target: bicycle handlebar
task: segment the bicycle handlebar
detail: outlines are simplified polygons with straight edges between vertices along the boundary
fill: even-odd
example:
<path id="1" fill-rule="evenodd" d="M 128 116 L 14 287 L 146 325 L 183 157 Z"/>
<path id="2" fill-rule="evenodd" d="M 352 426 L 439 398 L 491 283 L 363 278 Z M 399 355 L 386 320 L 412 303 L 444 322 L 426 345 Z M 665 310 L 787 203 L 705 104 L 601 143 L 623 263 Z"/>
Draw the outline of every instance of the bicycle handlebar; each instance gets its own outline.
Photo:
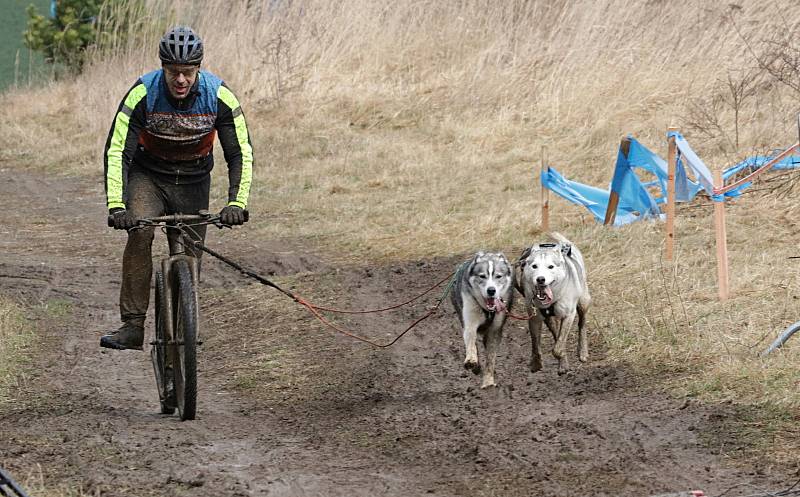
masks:
<path id="1" fill-rule="evenodd" d="M 173 224 L 190 222 L 195 221 L 207 221 L 212 223 L 219 220 L 219 215 L 214 215 L 207 213 L 193 214 L 174 214 L 141 219 L 137 220 L 137 226 L 142 226 L 163 223 Z M 114 227 L 113 216 L 108 215 L 107 222 L 109 227 Z M 243 212 L 245 222 L 249 221 L 249 211 L 245 209 Z"/>

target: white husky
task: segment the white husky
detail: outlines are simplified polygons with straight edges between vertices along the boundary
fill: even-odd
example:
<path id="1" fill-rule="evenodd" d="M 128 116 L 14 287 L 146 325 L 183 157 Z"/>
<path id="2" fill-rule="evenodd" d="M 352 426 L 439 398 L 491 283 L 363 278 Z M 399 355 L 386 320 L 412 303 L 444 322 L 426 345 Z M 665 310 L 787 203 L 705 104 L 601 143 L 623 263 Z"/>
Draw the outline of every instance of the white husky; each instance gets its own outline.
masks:
<path id="1" fill-rule="evenodd" d="M 579 331 L 578 348 L 578 357 L 581 362 L 586 362 L 588 358 L 587 333 L 585 329 L 586 313 L 591 302 L 587 281 L 584 260 L 578 248 L 562 235 L 558 233 L 550 234 L 558 243 L 543 243 L 532 245 L 523 252 L 517 264 L 516 288 L 524 295 L 528 314 L 532 316 L 528 322 L 532 344 L 531 371 L 536 372 L 542 368 L 541 352 L 540 350 L 542 323 L 546 323 L 552 334 L 555 342 L 553 354 L 559 361 L 558 374 L 565 374 L 569 368 L 565 350 L 569 331 L 577 314 Z"/>
<path id="2" fill-rule="evenodd" d="M 454 287 L 451 294 L 453 304 L 462 327 L 466 353 L 464 367 L 479 375 L 483 368 L 482 388 L 496 386 L 494 375 L 496 355 L 502 339 L 502 329 L 507 317 L 508 309 L 513 303 L 513 273 L 511 265 L 502 253 L 490 253 L 478 252 L 471 260 L 462 264 L 457 273 Z M 481 367 L 477 350 L 477 337 L 480 333 L 482 337 L 486 355 L 485 368 Z"/>

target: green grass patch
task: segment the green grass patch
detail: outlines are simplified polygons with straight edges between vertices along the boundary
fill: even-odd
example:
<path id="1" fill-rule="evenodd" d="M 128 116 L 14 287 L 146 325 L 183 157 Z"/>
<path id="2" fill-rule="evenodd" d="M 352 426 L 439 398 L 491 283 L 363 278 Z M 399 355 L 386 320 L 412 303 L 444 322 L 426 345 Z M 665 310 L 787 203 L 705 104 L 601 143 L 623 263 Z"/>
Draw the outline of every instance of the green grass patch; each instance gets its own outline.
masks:
<path id="1" fill-rule="evenodd" d="M 51 299 L 44 303 L 43 302 L 41 310 L 49 317 L 56 319 L 62 319 L 72 314 L 73 310 L 73 304 L 68 301 L 60 299 Z"/>
<path id="2" fill-rule="evenodd" d="M 15 303 L 4 297 L 0 297 L 0 409 L 10 400 L 10 390 L 24 378 L 24 370 L 29 361 L 29 352 L 35 337 L 31 323 L 25 318 L 23 309 Z"/>

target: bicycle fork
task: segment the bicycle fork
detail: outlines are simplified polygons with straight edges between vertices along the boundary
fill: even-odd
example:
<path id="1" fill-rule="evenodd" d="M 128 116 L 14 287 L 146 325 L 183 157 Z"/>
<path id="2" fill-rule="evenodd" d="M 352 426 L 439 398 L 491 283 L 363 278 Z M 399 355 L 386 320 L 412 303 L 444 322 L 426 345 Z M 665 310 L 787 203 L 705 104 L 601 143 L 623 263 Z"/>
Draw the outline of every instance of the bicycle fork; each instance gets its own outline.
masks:
<path id="1" fill-rule="evenodd" d="M 198 286 L 199 276 L 199 262 L 197 258 L 186 254 L 176 254 L 162 260 L 161 265 L 165 283 L 165 291 L 166 295 L 165 302 L 166 307 L 165 312 L 166 318 L 164 321 L 167 343 L 170 347 L 176 345 L 182 345 L 181 343 L 177 343 L 175 337 L 175 323 L 173 319 L 174 313 L 175 297 L 173 290 L 173 265 L 177 260 L 182 259 L 186 260 L 190 268 L 192 276 L 193 295 L 195 308 L 199 310 Z M 200 337 L 199 323 L 197 323 L 197 336 L 196 343 L 199 345 L 203 343 Z M 172 366 L 171 361 L 171 356 L 167 354 L 168 362 L 167 366 Z"/>

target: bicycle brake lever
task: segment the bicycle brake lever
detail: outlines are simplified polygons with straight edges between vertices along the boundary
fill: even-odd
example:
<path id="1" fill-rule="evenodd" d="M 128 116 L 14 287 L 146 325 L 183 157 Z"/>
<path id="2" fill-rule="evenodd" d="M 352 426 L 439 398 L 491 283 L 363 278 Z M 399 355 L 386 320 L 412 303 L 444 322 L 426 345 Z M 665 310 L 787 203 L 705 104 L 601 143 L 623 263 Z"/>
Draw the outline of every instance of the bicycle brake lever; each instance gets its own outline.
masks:
<path id="1" fill-rule="evenodd" d="M 134 231 L 144 229 L 145 227 L 154 226 L 158 223 L 149 222 L 148 220 L 140 219 L 141 220 L 137 220 L 135 226 L 134 226 L 127 231 Z"/>
<path id="2" fill-rule="evenodd" d="M 221 222 L 221 221 L 219 216 L 212 216 L 214 217 L 209 217 L 208 220 L 209 223 L 214 225 L 215 226 L 219 229 L 221 229 L 226 226 Z"/>

